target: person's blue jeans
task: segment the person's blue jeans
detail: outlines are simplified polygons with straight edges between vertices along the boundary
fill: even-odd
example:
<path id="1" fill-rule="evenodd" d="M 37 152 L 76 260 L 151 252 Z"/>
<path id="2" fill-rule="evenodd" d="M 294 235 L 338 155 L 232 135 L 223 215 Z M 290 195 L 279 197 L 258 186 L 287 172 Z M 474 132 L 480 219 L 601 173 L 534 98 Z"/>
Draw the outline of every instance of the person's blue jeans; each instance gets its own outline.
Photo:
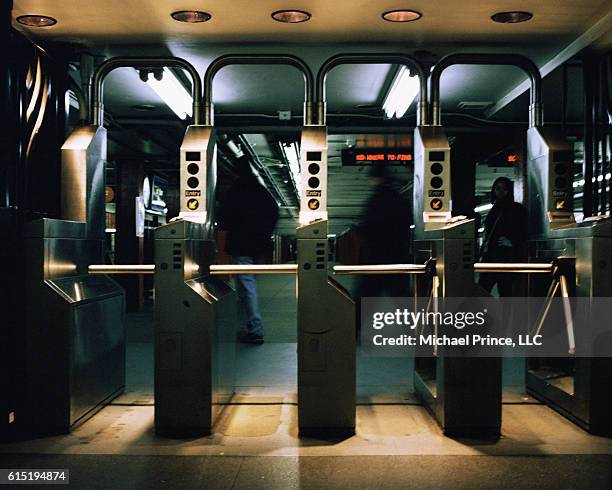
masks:
<path id="1" fill-rule="evenodd" d="M 241 275 L 235 275 L 234 279 L 238 297 L 239 309 L 239 319 L 245 327 L 246 332 L 256 335 L 263 336 L 263 329 L 257 294 L 256 279 L 254 275 L 250 274 L 243 274 Z M 239 265 L 252 265 L 256 263 L 256 258 L 249 256 L 234 256 L 232 259 L 233 263 Z"/>

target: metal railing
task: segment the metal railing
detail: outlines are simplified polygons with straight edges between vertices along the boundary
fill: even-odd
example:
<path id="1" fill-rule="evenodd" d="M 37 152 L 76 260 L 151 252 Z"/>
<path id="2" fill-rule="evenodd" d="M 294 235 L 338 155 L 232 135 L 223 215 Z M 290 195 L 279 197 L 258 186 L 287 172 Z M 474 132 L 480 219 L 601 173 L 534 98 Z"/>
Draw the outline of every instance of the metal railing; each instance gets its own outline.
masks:
<path id="1" fill-rule="evenodd" d="M 348 265 L 334 266 L 333 269 L 334 274 L 339 275 L 375 275 L 382 274 L 387 275 L 391 274 L 395 275 L 404 274 L 427 274 L 427 265 L 423 264 L 383 264 L 381 265 Z"/>
<path id="2" fill-rule="evenodd" d="M 118 275 L 139 274 L 154 274 L 155 270 L 155 264 L 135 265 L 122 265 L 91 265 L 87 268 L 90 274 Z"/>
<path id="3" fill-rule="evenodd" d="M 211 265 L 209 269 L 211 275 L 230 275 L 253 274 L 258 274 L 262 275 L 271 274 L 297 274 L 298 264 L 278 264 L 256 265 L 231 265 Z"/>
<path id="4" fill-rule="evenodd" d="M 484 263 L 480 262 L 474 264 L 474 268 L 475 272 L 498 273 L 552 273 L 554 268 L 554 263 Z"/>

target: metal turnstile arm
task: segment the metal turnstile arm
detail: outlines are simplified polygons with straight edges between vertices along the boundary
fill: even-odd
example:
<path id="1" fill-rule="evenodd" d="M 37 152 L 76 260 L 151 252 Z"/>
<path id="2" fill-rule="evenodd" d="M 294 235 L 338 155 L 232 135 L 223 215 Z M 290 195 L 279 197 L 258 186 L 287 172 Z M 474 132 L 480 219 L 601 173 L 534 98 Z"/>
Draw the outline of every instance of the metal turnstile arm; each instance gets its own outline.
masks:
<path id="1" fill-rule="evenodd" d="M 568 339 L 568 354 L 575 354 L 575 340 L 574 325 L 569 294 L 569 287 L 566 274 L 564 270 L 568 261 L 567 257 L 562 259 L 556 263 L 551 264 L 553 275 L 552 281 L 547 294 L 546 300 L 536 320 L 534 335 L 539 335 L 542 329 L 557 291 L 560 289 L 563 305 L 564 316 L 566 327 L 566 331 Z"/>
<path id="2" fill-rule="evenodd" d="M 254 265 L 210 265 L 210 275 L 229 275 L 256 274 L 297 274 L 298 264 L 276 264 Z"/>
<path id="3" fill-rule="evenodd" d="M 339 275 L 373 275 L 382 274 L 386 275 L 391 274 L 427 274 L 427 266 L 424 264 L 382 264 L 380 265 L 346 265 L 334 266 L 333 269 L 334 274 Z"/>
<path id="4" fill-rule="evenodd" d="M 88 270 L 90 274 L 116 275 L 125 274 L 155 274 L 155 264 L 133 265 L 122 265 L 89 265 Z"/>

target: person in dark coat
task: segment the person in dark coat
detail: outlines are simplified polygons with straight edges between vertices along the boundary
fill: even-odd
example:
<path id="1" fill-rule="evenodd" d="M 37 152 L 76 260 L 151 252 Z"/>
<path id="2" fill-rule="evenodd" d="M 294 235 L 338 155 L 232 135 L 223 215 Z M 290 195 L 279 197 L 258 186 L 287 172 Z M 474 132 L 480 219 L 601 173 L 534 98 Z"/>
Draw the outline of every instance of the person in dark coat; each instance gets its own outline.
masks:
<path id="1" fill-rule="evenodd" d="M 236 169 L 239 175 L 237 179 L 221 200 L 218 214 L 220 227 L 227 231 L 227 251 L 232 257 L 232 262 L 241 265 L 250 265 L 258 263 L 261 258 L 272 251 L 273 245 L 271 237 L 278 219 L 278 205 L 272 196 L 260 181 L 253 171 L 248 156 L 244 155 L 237 160 Z M 249 274 L 235 275 L 235 281 L 244 329 L 239 338 L 242 343 L 263 344 L 263 328 L 258 301 L 255 275 Z"/>
<path id="2" fill-rule="evenodd" d="M 514 200 L 513 182 L 506 177 L 499 177 L 494 181 L 491 192 L 491 201 L 493 205 L 485 220 L 484 226 L 485 230 L 483 244 L 481 250 L 481 261 L 502 263 L 513 262 L 520 262 L 526 260 L 527 238 L 527 213 L 525 207 Z M 489 293 L 496 283 L 500 296 L 513 296 L 514 274 L 502 273 L 483 273 L 480 277 L 479 284 Z"/>
<path id="3" fill-rule="evenodd" d="M 370 173 L 370 177 L 374 185 L 374 190 L 367 202 L 365 210 L 356 227 L 360 243 L 359 262 L 365 265 L 411 263 L 411 235 L 412 215 L 410 201 L 399 192 L 397 183 L 390 176 L 386 165 L 379 164 L 372 167 Z M 355 299 L 360 302 L 362 298 L 373 297 L 405 297 L 410 295 L 410 279 L 404 275 L 362 275 L 359 279 L 355 295 Z M 360 332 L 360 314 L 361 308 L 358 303 L 357 312 L 357 332 Z"/>

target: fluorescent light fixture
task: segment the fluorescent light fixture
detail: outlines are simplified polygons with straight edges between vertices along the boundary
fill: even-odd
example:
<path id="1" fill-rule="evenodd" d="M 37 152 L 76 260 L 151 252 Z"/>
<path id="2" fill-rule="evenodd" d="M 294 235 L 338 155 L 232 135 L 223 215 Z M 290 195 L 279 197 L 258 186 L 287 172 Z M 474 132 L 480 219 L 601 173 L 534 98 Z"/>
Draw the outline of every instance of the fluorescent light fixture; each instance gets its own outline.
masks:
<path id="1" fill-rule="evenodd" d="M 418 77 L 410 75 L 410 71 L 405 66 L 401 66 L 392 83 L 389 91 L 383 103 L 383 109 L 387 118 L 399 118 L 403 117 L 414 100 L 419 93 L 419 81 Z"/>
<path id="2" fill-rule="evenodd" d="M 190 94 L 171 71 L 164 66 L 162 80 L 158 80 L 153 73 L 149 73 L 146 82 L 157 94 L 176 114 L 181 119 L 192 116 L 192 106 L 193 100 Z"/>
<path id="3" fill-rule="evenodd" d="M 481 205 L 474 208 L 474 211 L 479 213 L 482 212 L 492 209 L 493 205 L 494 204 L 489 203 L 487 204 Z"/>
<path id="4" fill-rule="evenodd" d="M 240 158 L 244 156 L 244 152 L 231 140 L 227 140 L 227 146 L 232 152 L 236 158 Z"/>
<path id="5" fill-rule="evenodd" d="M 295 184 L 296 190 L 298 194 L 298 198 L 300 198 L 302 190 L 301 188 L 300 165 L 300 154 L 298 146 L 296 142 L 292 142 L 291 144 L 287 145 L 283 145 L 283 149 L 288 162 L 289 162 L 289 169 L 293 180 Z"/>

